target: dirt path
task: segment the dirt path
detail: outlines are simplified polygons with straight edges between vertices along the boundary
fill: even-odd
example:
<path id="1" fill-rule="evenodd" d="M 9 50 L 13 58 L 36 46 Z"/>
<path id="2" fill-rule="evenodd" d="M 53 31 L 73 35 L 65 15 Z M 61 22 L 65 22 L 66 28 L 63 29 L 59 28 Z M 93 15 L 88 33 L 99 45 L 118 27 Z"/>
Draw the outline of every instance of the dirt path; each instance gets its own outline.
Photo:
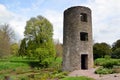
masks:
<path id="1" fill-rule="evenodd" d="M 93 78 L 96 80 L 120 80 L 120 74 L 116 74 L 102 75 L 96 74 L 94 73 L 95 69 L 91 69 L 87 70 L 76 70 L 70 73 L 69 76 L 85 76 Z"/>

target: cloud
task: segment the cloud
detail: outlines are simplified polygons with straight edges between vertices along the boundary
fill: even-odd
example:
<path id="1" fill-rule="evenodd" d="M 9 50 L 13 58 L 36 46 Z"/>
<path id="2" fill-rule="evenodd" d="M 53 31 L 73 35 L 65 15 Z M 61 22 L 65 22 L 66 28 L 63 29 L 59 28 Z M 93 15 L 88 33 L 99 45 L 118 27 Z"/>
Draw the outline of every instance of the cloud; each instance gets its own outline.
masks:
<path id="1" fill-rule="evenodd" d="M 20 39 L 24 38 L 24 33 L 26 22 L 26 18 L 21 17 L 17 16 L 15 18 L 9 21 L 10 26 L 13 28 L 16 34 L 16 39 L 18 40 L 22 40 Z"/>
<path id="2" fill-rule="evenodd" d="M 26 20 L 28 20 L 28 18 L 42 14 L 44 16 L 53 24 L 54 30 L 54 35 L 53 37 L 60 40 L 60 42 L 63 42 L 63 10 L 67 9 L 68 7 L 75 6 L 83 5 L 84 6 L 90 7 L 92 11 L 92 15 L 93 31 L 93 36 L 95 41 L 98 42 L 106 42 L 110 44 L 111 44 L 116 41 L 116 40 L 120 38 L 120 4 L 119 6 L 120 0 L 86 0 L 84 1 L 76 0 L 72 2 L 72 0 L 67 0 L 63 1 L 63 0 L 60 1 L 60 0 L 56 3 L 56 0 L 51 0 L 53 1 L 49 3 L 51 4 L 48 4 L 49 2 L 46 3 L 45 0 L 37 0 L 32 3 L 30 2 L 27 7 L 22 6 L 18 6 L 18 8 L 14 8 L 17 10 L 13 10 L 16 12 L 9 11 L 5 5 L 1 4 L 0 5 L 0 24 L 3 23 L 9 23 L 15 30 L 18 33 L 19 37 L 23 37 L 24 28 L 26 23 Z M 54 6 L 55 8 L 51 7 Z M 21 3 L 18 4 L 21 5 Z M 25 2 L 24 6 L 26 4 Z M 15 5 L 14 3 L 13 5 Z M 59 9 L 56 9 L 57 8 Z"/>
<path id="3" fill-rule="evenodd" d="M 74 2 L 74 4 L 71 4 L 75 6 L 81 5 L 86 6 L 91 8 L 92 12 L 93 34 L 93 38 L 95 41 L 96 42 L 105 42 L 111 44 L 117 40 L 120 36 L 119 37 L 120 33 L 119 34 L 120 30 L 120 27 L 119 29 L 120 23 L 119 24 L 120 20 L 120 16 L 119 18 L 120 14 L 120 4 L 119 6 L 120 1 L 118 0 L 114 1 L 114 0 L 88 0 L 89 1 L 85 1 L 87 2 L 85 3 L 80 4 L 78 0 L 78 3 Z M 59 12 L 54 10 L 48 10 L 47 12 L 46 10 L 44 16 L 49 19 L 52 23 L 54 27 L 54 38 L 57 38 L 61 41 L 59 42 L 63 42 L 63 16 L 63 12 Z"/>
<path id="4" fill-rule="evenodd" d="M 8 11 L 4 5 L 0 4 L 0 24 L 6 23 L 13 18 L 13 13 L 9 11 Z"/>
<path id="5" fill-rule="evenodd" d="M 120 39 L 120 27 L 119 29 L 120 23 L 120 4 L 119 6 L 120 0 L 108 0 L 110 1 L 106 0 L 86 0 L 86 1 L 81 3 L 79 0 L 75 0 L 77 1 L 73 2 L 72 6 L 85 6 L 89 7 L 92 11 L 92 16 L 93 32 L 93 40 L 96 42 L 105 42 L 111 44 L 117 40 Z"/>
<path id="6" fill-rule="evenodd" d="M 59 39 L 61 43 L 62 41 L 63 43 L 63 15 L 59 12 L 52 10 L 47 10 L 46 12 L 45 10 L 44 16 L 53 24 L 54 34 L 53 38 L 55 39 Z"/>
<path id="7" fill-rule="evenodd" d="M 9 11 L 6 6 L 5 6 L 1 4 L 0 5 L 0 24 L 5 24 L 6 23 L 10 25 L 10 26 L 14 31 L 16 35 L 16 39 L 19 40 L 25 36 L 23 34 L 24 30 L 24 29 L 26 22 L 27 19 L 26 18 L 14 13 Z"/>
<path id="8" fill-rule="evenodd" d="M 27 21 L 30 14 L 26 17 L 25 16 L 25 14 L 29 14 L 28 13 L 36 10 L 40 8 L 38 7 L 41 5 L 37 6 L 38 4 L 42 4 L 44 0 L 39 1 L 39 0 L 35 3 L 33 3 L 31 7 L 23 8 L 19 8 L 20 12 L 22 12 L 21 14 L 19 13 L 14 13 L 8 10 L 6 6 L 2 5 L 0 5 L 0 10 L 1 8 L 0 12 L 5 14 L 3 15 L 4 14 L 0 14 L 1 15 L 0 20 L 1 20 L 0 22 L 5 23 L 11 24 L 10 25 L 14 30 L 16 34 L 17 38 L 17 40 L 19 40 L 23 38 L 24 37 L 24 33 L 26 22 Z M 62 14 L 54 10 L 51 10 L 47 9 L 43 12 L 43 16 L 45 16 L 53 25 L 54 30 L 54 34 L 53 38 L 55 39 L 59 39 L 61 43 L 62 41 L 63 43 L 63 28 L 62 30 L 63 26 L 63 18 Z M 36 14 L 39 12 L 35 13 Z M 24 14 L 24 15 L 20 15 L 23 14 Z M 1 18 L 2 16 L 2 20 Z"/>
<path id="9" fill-rule="evenodd" d="M 106 0 L 89 0 L 88 4 L 86 5 L 88 6 L 92 9 L 92 13 L 93 25 L 93 30 L 94 40 L 97 42 L 106 42 L 110 44 L 111 44 L 117 40 L 118 39 L 120 39 L 119 36 L 120 38 L 119 34 L 120 36 L 120 27 L 119 29 L 120 23 L 119 24 L 120 20 L 120 4 L 119 6 L 120 0 L 108 0 L 110 1 Z"/>

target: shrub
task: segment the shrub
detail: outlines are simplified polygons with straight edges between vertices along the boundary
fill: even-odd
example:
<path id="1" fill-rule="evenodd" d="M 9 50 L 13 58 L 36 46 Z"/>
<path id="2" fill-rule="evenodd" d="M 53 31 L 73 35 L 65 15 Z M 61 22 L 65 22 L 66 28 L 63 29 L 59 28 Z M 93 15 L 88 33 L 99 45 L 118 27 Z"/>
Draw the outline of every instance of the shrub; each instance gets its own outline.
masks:
<path id="1" fill-rule="evenodd" d="M 59 78 L 57 79 L 65 78 L 68 74 L 68 72 L 59 72 L 57 71 L 52 74 L 53 76 L 53 78 Z"/>
<path id="2" fill-rule="evenodd" d="M 97 74 L 112 74 L 113 72 L 113 70 L 111 69 L 101 67 L 99 68 L 94 72 Z"/>
<path id="3" fill-rule="evenodd" d="M 40 61 L 39 63 L 44 66 L 42 67 L 45 68 L 49 67 L 49 66 L 52 62 L 54 58 L 53 54 L 54 55 L 55 54 L 50 53 L 52 54 L 50 54 L 49 50 L 48 50 L 44 48 L 36 48 L 35 53 L 36 55 L 33 56 Z"/>
<path id="4" fill-rule="evenodd" d="M 112 58 L 114 58 L 119 59 L 120 57 L 120 48 L 116 48 L 118 49 L 114 49 L 116 50 L 112 52 L 114 53 L 111 54 Z"/>
<path id="5" fill-rule="evenodd" d="M 111 59 L 103 58 L 99 58 L 95 60 L 95 65 L 99 66 L 103 66 L 105 68 L 113 68 L 113 66 L 118 65 L 120 65 L 120 61 L 117 59 Z"/>
<path id="6" fill-rule="evenodd" d="M 105 57 L 103 58 L 107 59 L 111 59 L 111 56 L 109 55 L 105 55 Z"/>
<path id="7" fill-rule="evenodd" d="M 95 43 L 93 46 L 93 51 L 94 59 L 100 58 L 104 58 L 106 54 L 107 55 L 110 55 L 111 51 L 112 52 L 111 48 L 109 44 L 102 42 L 104 43 Z"/>
<path id="8" fill-rule="evenodd" d="M 100 66 L 102 66 L 106 61 L 106 59 L 104 58 L 99 58 L 95 60 L 95 65 Z"/>
<path id="9" fill-rule="evenodd" d="M 79 77 L 67 77 L 60 80 L 94 80 L 96 79 L 85 77 L 86 76 L 83 76 Z"/>
<path id="10" fill-rule="evenodd" d="M 62 65 L 61 67 L 62 62 L 62 58 L 60 57 L 59 57 L 55 59 L 54 60 L 50 65 L 51 68 L 54 68 L 54 70 L 59 70 L 57 71 L 61 72 L 61 69 Z"/>
<path id="11" fill-rule="evenodd" d="M 118 63 L 118 60 L 108 60 L 110 61 L 106 61 L 105 64 L 104 62 L 102 66 L 105 68 L 113 68 L 114 65 L 118 65 L 119 61 Z"/>
<path id="12" fill-rule="evenodd" d="M 120 60 L 118 59 L 102 58 L 97 59 L 95 60 L 95 64 L 98 66 L 103 66 L 99 68 L 94 72 L 97 74 L 107 74 L 116 73 L 120 72 Z"/>

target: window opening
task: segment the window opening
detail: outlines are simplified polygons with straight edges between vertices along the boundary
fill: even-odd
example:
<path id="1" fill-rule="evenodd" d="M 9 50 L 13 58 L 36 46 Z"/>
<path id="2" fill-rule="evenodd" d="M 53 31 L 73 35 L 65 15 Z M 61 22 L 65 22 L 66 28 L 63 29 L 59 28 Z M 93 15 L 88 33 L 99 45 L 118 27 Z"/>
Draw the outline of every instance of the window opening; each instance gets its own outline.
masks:
<path id="1" fill-rule="evenodd" d="M 88 41 L 88 33 L 84 32 L 80 32 L 80 40 L 83 41 Z"/>
<path id="2" fill-rule="evenodd" d="M 86 22 L 87 22 L 87 14 L 83 13 L 81 13 L 80 16 L 81 21 Z"/>

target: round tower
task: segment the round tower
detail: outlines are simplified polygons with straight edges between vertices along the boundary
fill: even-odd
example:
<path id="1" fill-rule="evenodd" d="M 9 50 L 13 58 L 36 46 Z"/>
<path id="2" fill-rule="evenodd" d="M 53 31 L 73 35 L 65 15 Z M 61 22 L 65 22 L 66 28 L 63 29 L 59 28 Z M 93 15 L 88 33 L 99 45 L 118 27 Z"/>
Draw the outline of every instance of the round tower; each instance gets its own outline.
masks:
<path id="1" fill-rule="evenodd" d="M 92 39 L 92 25 L 91 10 L 87 7 L 80 6 L 76 6 L 74 7 L 68 8 L 68 9 L 64 11 L 64 21 L 63 38 L 63 65 L 62 63 L 63 67 L 63 70 L 66 71 L 70 71 L 84 69 L 88 69 L 93 67 L 93 56 Z"/>

